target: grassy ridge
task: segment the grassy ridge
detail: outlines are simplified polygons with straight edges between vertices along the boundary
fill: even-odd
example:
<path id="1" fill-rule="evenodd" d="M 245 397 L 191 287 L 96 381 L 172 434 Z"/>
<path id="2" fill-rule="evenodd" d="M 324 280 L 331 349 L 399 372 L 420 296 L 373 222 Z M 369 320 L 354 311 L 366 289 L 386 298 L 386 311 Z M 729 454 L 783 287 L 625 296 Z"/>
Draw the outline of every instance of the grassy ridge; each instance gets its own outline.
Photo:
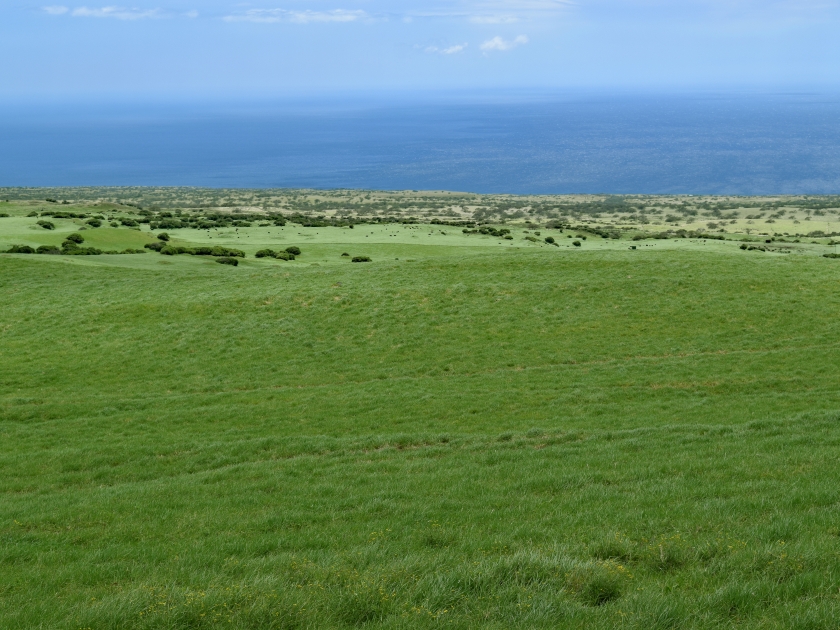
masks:
<path id="1" fill-rule="evenodd" d="M 392 627 L 642 627 L 832 627 L 840 613 L 836 449 L 839 440 L 836 262 L 812 256 L 745 256 L 728 249 L 654 251 L 454 248 L 427 257 L 423 245 L 370 243 L 374 265 L 303 265 L 252 261 L 233 270 L 183 256 L 162 267 L 152 253 L 129 265 L 52 257 L 0 256 L 0 468 L 0 625 L 11 628 Z M 383 260 L 398 247 L 400 260 Z"/>

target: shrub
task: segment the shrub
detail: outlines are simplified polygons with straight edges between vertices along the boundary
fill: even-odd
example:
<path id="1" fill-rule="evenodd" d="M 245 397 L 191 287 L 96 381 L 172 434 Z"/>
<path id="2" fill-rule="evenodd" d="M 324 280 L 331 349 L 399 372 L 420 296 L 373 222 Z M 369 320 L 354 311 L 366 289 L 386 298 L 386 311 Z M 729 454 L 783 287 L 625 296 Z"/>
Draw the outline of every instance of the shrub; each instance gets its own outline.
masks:
<path id="1" fill-rule="evenodd" d="M 840 258 L 840 254 L 836 253 L 826 253 L 828 254 L 823 254 L 823 257 L 837 259 L 835 258 Z"/>
<path id="2" fill-rule="evenodd" d="M 488 235 L 499 238 L 504 237 L 510 233 L 510 230 L 506 228 L 497 229 L 490 226 L 483 226 L 478 229 L 478 233 Z"/>
<path id="3" fill-rule="evenodd" d="M 64 241 L 61 253 L 65 255 L 99 255 L 103 253 L 101 250 L 91 247 L 80 247 L 72 241 Z"/>
<path id="4" fill-rule="evenodd" d="M 10 215 L 7 213 L 0 213 L 0 218 L 8 218 Z"/>
<path id="5" fill-rule="evenodd" d="M 29 254 L 35 253 L 35 251 L 32 247 L 25 245 L 12 245 L 6 253 L 10 253 Z"/>
<path id="6" fill-rule="evenodd" d="M 113 221 L 109 223 L 110 227 L 116 228 L 119 227 L 119 223 Z"/>
<path id="7" fill-rule="evenodd" d="M 72 233 L 66 237 L 66 242 L 68 241 L 76 244 L 80 244 L 84 242 L 84 237 L 80 234 L 76 233 Z"/>
<path id="8" fill-rule="evenodd" d="M 581 246 L 581 242 L 577 240 L 574 240 L 572 244 L 576 247 L 580 247 Z"/>
<path id="9" fill-rule="evenodd" d="M 39 215 L 37 211 L 32 211 L 26 215 L 28 216 L 26 217 L 38 217 Z"/>
<path id="10" fill-rule="evenodd" d="M 539 240 L 535 237 L 528 235 L 530 236 L 525 236 L 524 239 L 534 243 L 537 243 L 538 241 Z"/>
<path id="11" fill-rule="evenodd" d="M 222 264 L 237 266 L 238 262 L 237 258 L 233 257 L 223 256 L 225 257 L 220 257 L 216 258 L 216 262 Z"/>
<path id="12" fill-rule="evenodd" d="M 176 229 L 184 227 L 188 227 L 188 225 L 183 224 L 180 220 L 172 218 L 165 218 L 155 224 L 155 229 Z"/>
<path id="13" fill-rule="evenodd" d="M 513 240 L 513 236 L 509 234 L 508 234 L 504 236 L 504 239 L 509 240 Z"/>
<path id="14" fill-rule="evenodd" d="M 56 246 L 46 245 L 42 245 L 37 248 L 36 253 L 41 254 L 47 254 L 56 255 L 61 253 L 61 250 Z"/>
<path id="15" fill-rule="evenodd" d="M 136 227 L 139 225 L 137 221 L 129 218 L 120 218 L 120 222 L 123 226 L 130 227 Z"/>
<path id="16" fill-rule="evenodd" d="M 94 228 L 99 228 L 102 224 L 101 220 L 100 220 L 96 218 L 92 218 L 87 220 L 86 223 L 87 224 Z"/>
<path id="17" fill-rule="evenodd" d="M 547 243 L 551 244 L 555 244 L 555 240 L 552 236 L 548 236 L 543 240 Z"/>
<path id="18" fill-rule="evenodd" d="M 211 255 L 216 256 L 237 257 L 244 258 L 245 254 L 243 251 L 235 249 L 230 249 L 220 246 L 214 246 L 211 251 Z"/>
<path id="19" fill-rule="evenodd" d="M 136 249 L 128 248 L 120 252 L 117 253 L 124 254 L 145 254 L 146 252 L 142 249 Z"/>
<path id="20" fill-rule="evenodd" d="M 158 240 L 165 242 L 168 242 L 170 239 L 169 235 L 165 232 L 162 232 L 158 234 L 157 235 Z"/>
<path id="21" fill-rule="evenodd" d="M 371 258 L 367 256 L 356 256 L 351 259 L 351 262 L 357 263 L 360 262 L 371 262 Z"/>
<path id="22" fill-rule="evenodd" d="M 289 246 L 291 247 L 287 247 L 285 251 L 296 256 L 301 255 L 301 251 L 299 247 L 295 246 Z"/>
<path id="23" fill-rule="evenodd" d="M 235 258 L 245 258 L 245 253 L 240 250 L 227 248 L 222 246 L 201 246 L 193 248 L 181 246 L 172 245 L 162 241 L 145 244 L 144 248 L 159 252 L 164 255 L 178 255 L 183 254 Z"/>
<path id="24" fill-rule="evenodd" d="M 285 251 L 283 252 L 278 252 L 273 256 L 277 259 L 286 261 L 295 260 L 295 255 Z"/>
<path id="25" fill-rule="evenodd" d="M 55 225 L 52 222 L 44 220 L 40 220 L 35 223 L 43 228 L 48 230 L 52 230 L 55 229 Z"/>
<path id="26" fill-rule="evenodd" d="M 170 255 L 189 254 L 194 255 L 195 251 L 191 248 L 180 246 L 166 245 L 162 250 L 161 248 L 160 253 L 166 255 Z"/>
<path id="27" fill-rule="evenodd" d="M 341 257 L 348 257 L 350 256 L 348 252 L 347 254 L 346 252 L 341 254 Z"/>
<path id="28" fill-rule="evenodd" d="M 255 255 L 256 258 L 275 257 L 276 253 L 273 250 L 269 249 L 264 249 L 257 251 Z"/>

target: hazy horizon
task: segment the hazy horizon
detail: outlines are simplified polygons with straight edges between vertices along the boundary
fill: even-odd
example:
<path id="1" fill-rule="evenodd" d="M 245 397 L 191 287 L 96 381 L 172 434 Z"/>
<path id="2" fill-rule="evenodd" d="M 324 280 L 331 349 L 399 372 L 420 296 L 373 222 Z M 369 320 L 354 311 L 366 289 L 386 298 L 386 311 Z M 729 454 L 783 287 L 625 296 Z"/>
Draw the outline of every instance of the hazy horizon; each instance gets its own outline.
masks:
<path id="1" fill-rule="evenodd" d="M 24 102 L 34 99 L 127 98 L 183 99 L 236 97 L 245 99 L 286 98 L 309 94 L 404 91 L 629 90 L 722 90 L 837 90 L 840 86 L 840 40 L 835 36 L 840 22 L 840 1 L 692 0 L 677 3 L 661 0 L 414 0 L 398 4 L 376 0 L 295 0 L 240 3 L 217 0 L 137 0 L 130 5 L 25 1 L 0 7 L 0 77 L 0 100 Z"/>

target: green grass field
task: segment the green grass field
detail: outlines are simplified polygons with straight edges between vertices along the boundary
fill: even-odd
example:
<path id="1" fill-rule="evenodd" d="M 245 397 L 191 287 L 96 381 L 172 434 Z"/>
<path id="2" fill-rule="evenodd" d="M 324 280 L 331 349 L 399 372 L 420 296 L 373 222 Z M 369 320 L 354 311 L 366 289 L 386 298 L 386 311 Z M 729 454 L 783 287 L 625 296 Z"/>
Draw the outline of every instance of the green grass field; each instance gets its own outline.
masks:
<path id="1" fill-rule="evenodd" d="M 236 246 L 248 255 L 234 268 L 203 256 L 146 254 L 86 256 L 0 254 L 0 627 L 12 629 L 365 628 L 839 628 L 840 624 L 840 293 L 840 261 L 821 257 L 831 246 L 802 242 L 791 254 L 741 251 L 739 241 L 586 239 L 579 248 L 555 230 L 560 247 L 524 240 L 534 229 L 512 224 L 513 241 L 464 233 L 458 228 L 429 224 L 307 228 L 287 226 L 172 231 L 172 243 Z M 0 224 L 0 244 L 59 245 L 82 221 L 57 219 L 55 231 L 36 227 L 26 205 L 9 203 Z M 102 249 L 140 247 L 156 238 L 149 230 L 105 227 L 83 231 L 87 243 Z M 256 249 L 283 245 L 304 250 L 295 262 L 253 258 Z M 373 258 L 367 265 L 350 263 L 344 252 Z"/>

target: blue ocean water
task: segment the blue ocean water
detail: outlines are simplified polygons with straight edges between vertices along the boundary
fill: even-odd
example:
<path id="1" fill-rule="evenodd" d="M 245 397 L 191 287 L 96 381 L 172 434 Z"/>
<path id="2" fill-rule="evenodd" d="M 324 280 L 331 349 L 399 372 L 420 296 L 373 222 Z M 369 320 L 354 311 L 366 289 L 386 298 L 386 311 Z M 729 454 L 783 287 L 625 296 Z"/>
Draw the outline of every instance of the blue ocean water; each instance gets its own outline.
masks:
<path id="1" fill-rule="evenodd" d="M 594 193 L 817 194 L 840 193 L 840 95 L 817 94 L 707 95 L 569 95 L 487 101 L 479 99 L 413 99 L 301 103 L 136 105 L 126 104 L 8 107 L 0 108 L 0 186 L 155 185 L 401 189 L 442 189 L 489 193 Z"/>

